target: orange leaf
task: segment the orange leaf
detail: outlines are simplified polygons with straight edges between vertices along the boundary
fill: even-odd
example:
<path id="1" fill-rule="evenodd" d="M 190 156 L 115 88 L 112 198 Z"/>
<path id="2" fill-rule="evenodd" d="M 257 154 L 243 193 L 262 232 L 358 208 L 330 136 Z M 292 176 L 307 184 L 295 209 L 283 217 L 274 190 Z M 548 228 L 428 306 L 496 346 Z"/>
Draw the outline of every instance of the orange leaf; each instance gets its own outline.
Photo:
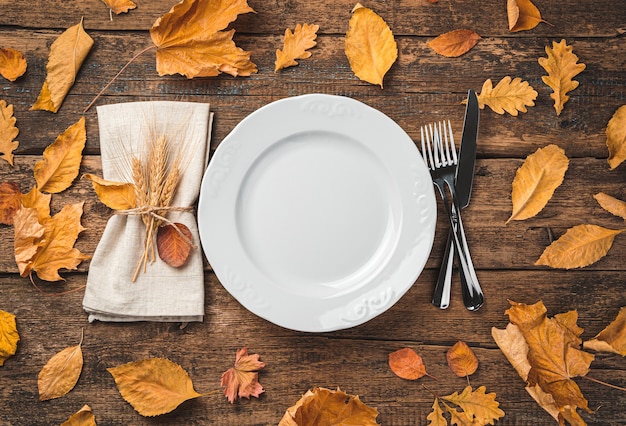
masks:
<path id="1" fill-rule="evenodd" d="M 519 78 L 511 79 L 511 76 L 505 76 L 494 88 L 491 79 L 485 81 L 480 93 L 477 97 L 480 109 L 484 109 L 485 105 L 489 106 L 493 111 L 499 114 L 506 112 L 513 116 L 517 116 L 519 112 L 527 112 L 526 106 L 534 106 L 534 101 L 537 96 L 537 92 L 530 86 L 528 82 L 523 81 Z"/>
<path id="2" fill-rule="evenodd" d="M 459 341 L 447 351 L 447 361 L 450 368 L 457 376 L 462 377 L 471 375 L 478 369 L 478 360 L 475 354 L 472 350 L 466 343 Z"/>
<path id="3" fill-rule="evenodd" d="M 390 353 L 388 357 L 388 362 L 391 369 L 398 377 L 409 380 L 415 380 L 427 375 L 427 373 L 422 359 L 416 352 L 409 348 L 404 348 L 397 351 Z"/>
<path id="4" fill-rule="evenodd" d="M 623 201 L 608 195 L 602 192 L 601 192 L 593 196 L 601 207 L 613 215 L 618 216 L 625 220 L 626 220 L 626 202 Z"/>
<path id="5" fill-rule="evenodd" d="M 305 59 L 311 57 L 311 52 L 307 51 L 317 44 L 315 40 L 319 26 L 317 25 L 304 24 L 304 25 L 297 24 L 293 33 L 288 27 L 285 31 L 283 50 L 276 50 L 275 72 L 284 68 L 298 65 L 295 59 Z"/>
<path id="6" fill-rule="evenodd" d="M 459 29 L 443 34 L 428 42 L 428 46 L 432 48 L 437 53 L 446 57 L 457 57 L 466 53 L 475 46 L 481 37 L 474 31 L 466 29 Z"/>
<path id="7" fill-rule="evenodd" d="M 236 358 L 234 366 L 223 373 L 221 377 L 221 385 L 224 389 L 224 394 L 232 404 L 239 397 L 251 398 L 250 396 L 258 397 L 264 390 L 258 380 L 258 370 L 264 368 L 265 364 L 259 360 L 259 355 L 255 354 L 249 355 L 246 347 L 237 351 Z"/>
<path id="8" fill-rule="evenodd" d="M 66 348 L 54 355 L 45 365 L 39 373 L 38 380 L 39 397 L 40 401 L 44 401 L 61 397 L 65 395 L 75 387 L 81 373 L 83 365 L 83 358 L 81 346 L 83 341 L 81 337 L 81 342 L 76 346 Z"/>
<path id="9" fill-rule="evenodd" d="M 16 183 L 10 182 L 2 182 L 0 185 L 0 224 L 11 225 L 13 224 L 13 217 L 17 211 L 21 206 L 21 201 L 22 195 L 19 187 Z"/>
<path id="10" fill-rule="evenodd" d="M 27 63 L 23 55 L 20 51 L 10 48 L 0 48 L 0 75 L 10 81 L 14 81 L 25 73 L 27 68 Z"/>
<path id="11" fill-rule="evenodd" d="M 236 46 L 232 39 L 235 30 L 222 31 L 242 13 L 255 12 L 244 0 L 182 0 L 167 13 L 157 19 L 150 30 L 152 41 L 157 46 L 156 61 L 157 72 L 161 75 L 180 73 L 188 78 L 216 76 L 221 73 L 227 73 L 234 76 L 247 76 L 257 72 L 256 65 L 250 61 L 250 53 Z"/>
<path id="12" fill-rule="evenodd" d="M 42 193 L 34 186 L 28 194 L 22 194 L 21 201 L 22 205 L 27 208 L 33 208 L 37 210 L 38 214 L 38 219 L 40 223 L 43 223 L 44 219 L 50 217 L 50 210 L 51 194 L 46 194 Z"/>
<path id="13" fill-rule="evenodd" d="M 60 426 L 96 426 L 95 417 L 93 414 L 91 409 L 88 405 L 84 405 L 79 411 L 74 414 L 67 420 Z"/>
<path id="14" fill-rule="evenodd" d="M 509 29 L 512 32 L 528 30 L 535 28 L 540 22 L 544 22 L 538 9 L 530 0 L 507 0 L 507 10 Z"/>
<path id="15" fill-rule="evenodd" d="M 606 133 L 606 143 L 609 153 L 608 162 L 611 169 L 615 169 L 619 165 L 626 159 L 626 105 L 619 107 L 607 124 Z"/>
<path id="16" fill-rule="evenodd" d="M 103 2 L 113 13 L 117 14 L 126 13 L 130 10 L 136 8 L 136 4 L 130 0 L 102 0 Z"/>
<path id="17" fill-rule="evenodd" d="M 191 232 L 187 226 L 181 223 L 175 223 L 173 224 L 167 224 L 159 227 L 157 234 L 157 247 L 159 256 L 164 262 L 173 267 L 181 267 L 186 263 L 192 248 L 191 242 L 194 240 Z"/>
<path id="18" fill-rule="evenodd" d="M 100 201 L 108 207 L 115 210 L 124 210 L 136 208 L 136 201 L 135 199 L 136 193 L 134 184 L 125 182 L 117 182 L 109 181 L 92 174 L 84 174 L 82 177 L 91 181 L 94 189 Z"/>
<path id="19" fill-rule="evenodd" d="M 17 137 L 19 130 L 15 125 L 16 119 L 13 115 L 13 105 L 8 105 L 4 100 L 0 100 L 0 157 L 7 161 L 11 165 L 13 165 L 13 152 L 18 146 L 20 142 L 13 140 Z"/>
<path id="20" fill-rule="evenodd" d="M 17 330 L 15 316 L 11 313 L 0 310 L 0 365 L 1 367 L 8 358 L 16 353 L 17 349 L 17 343 L 21 340 Z"/>
<path id="21" fill-rule="evenodd" d="M 348 58 L 351 68 L 357 77 L 362 80 L 383 87 L 383 78 L 396 60 L 398 55 L 396 43 L 391 30 L 383 19 L 370 9 L 357 4 L 353 10 L 345 40 L 345 53 Z"/>
<path id="22" fill-rule="evenodd" d="M 29 109 L 33 110 L 46 110 L 56 113 L 60 107 L 65 97 L 74 83 L 78 72 L 82 64 L 94 43 L 92 38 L 85 32 L 81 21 L 79 24 L 69 28 L 56 39 L 51 46 L 47 66 L 46 64 L 47 75 L 36 103 Z"/>
<path id="23" fill-rule="evenodd" d="M 622 307 L 614 321 L 613 321 L 603 330 L 591 340 L 584 342 L 583 347 L 591 350 L 615 353 L 626 357 L 626 307 Z"/>

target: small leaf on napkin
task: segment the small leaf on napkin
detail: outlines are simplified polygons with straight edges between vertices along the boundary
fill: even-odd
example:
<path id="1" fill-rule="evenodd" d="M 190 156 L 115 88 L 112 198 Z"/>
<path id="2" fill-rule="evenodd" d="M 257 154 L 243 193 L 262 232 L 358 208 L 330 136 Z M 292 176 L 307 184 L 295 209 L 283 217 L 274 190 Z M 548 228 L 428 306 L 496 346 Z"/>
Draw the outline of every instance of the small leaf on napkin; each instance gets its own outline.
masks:
<path id="1" fill-rule="evenodd" d="M 455 374 L 460 377 L 465 377 L 473 374 L 478 369 L 478 359 L 473 351 L 466 343 L 459 341 L 447 351 L 446 357 L 448 365 Z"/>
<path id="2" fill-rule="evenodd" d="M 250 396 L 258 397 L 264 390 L 262 386 L 258 381 L 258 371 L 265 367 L 265 363 L 261 362 L 258 354 L 249 355 L 246 347 L 237 351 L 236 358 L 234 366 L 223 373 L 221 377 L 221 385 L 224 389 L 224 393 L 231 404 L 239 397 L 251 398 Z"/>
<path id="3" fill-rule="evenodd" d="M 181 223 L 175 223 L 159 226 L 157 233 L 157 248 L 159 256 L 164 262 L 173 267 L 182 267 L 186 262 L 193 247 L 190 243 L 193 239 L 192 233 L 187 226 Z"/>
<path id="4" fill-rule="evenodd" d="M 4 159 L 11 165 L 13 165 L 13 151 L 19 146 L 19 142 L 14 140 L 18 136 L 19 130 L 15 125 L 16 119 L 13 115 L 14 105 L 8 105 L 4 100 L 0 100 L 0 158 Z"/>
<path id="5" fill-rule="evenodd" d="M 285 30 L 283 46 L 283 50 L 276 50 L 275 72 L 284 68 L 298 65 L 296 59 L 305 59 L 311 57 L 311 52 L 307 51 L 317 44 L 315 40 L 319 26 L 312 24 L 296 24 L 293 34 L 289 28 Z"/>
<path id="6" fill-rule="evenodd" d="M 475 46 L 481 37 L 474 31 L 466 29 L 459 29 L 443 34 L 428 42 L 428 46 L 433 49 L 437 53 L 446 57 L 458 57 L 466 53 Z"/>
<path id="7" fill-rule="evenodd" d="M 398 377 L 409 380 L 416 380 L 428 374 L 427 373 L 422 358 L 413 350 L 409 348 L 404 348 L 388 354 L 388 362 L 391 369 Z"/>
<path id="8" fill-rule="evenodd" d="M 45 365 L 39 373 L 38 378 L 39 400 L 44 401 L 61 397 L 65 395 L 74 388 L 80 376 L 83 367 L 82 342 L 82 338 L 78 345 L 66 348 L 54 355 Z"/>
<path id="9" fill-rule="evenodd" d="M 0 75 L 10 81 L 14 81 L 25 73 L 27 68 L 27 62 L 23 55 L 20 51 L 10 48 L 0 48 Z"/>
<path id="10" fill-rule="evenodd" d="M 101 202 L 111 209 L 118 210 L 125 210 L 135 208 L 135 185 L 127 182 L 117 182 L 109 181 L 92 174 L 84 174 L 82 177 L 91 181 L 95 192 Z"/>

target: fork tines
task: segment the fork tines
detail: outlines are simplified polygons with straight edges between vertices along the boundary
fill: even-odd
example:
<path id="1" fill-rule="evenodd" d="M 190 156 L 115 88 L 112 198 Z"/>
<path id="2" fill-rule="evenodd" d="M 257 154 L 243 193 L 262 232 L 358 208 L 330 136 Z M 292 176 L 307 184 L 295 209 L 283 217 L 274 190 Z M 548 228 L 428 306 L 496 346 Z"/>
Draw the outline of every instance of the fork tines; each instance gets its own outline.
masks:
<path id="1" fill-rule="evenodd" d="M 451 166 L 457 164 L 457 154 L 451 124 L 447 119 L 447 123 L 443 121 L 420 127 L 422 150 L 422 155 L 426 163 L 431 170 L 441 167 Z"/>

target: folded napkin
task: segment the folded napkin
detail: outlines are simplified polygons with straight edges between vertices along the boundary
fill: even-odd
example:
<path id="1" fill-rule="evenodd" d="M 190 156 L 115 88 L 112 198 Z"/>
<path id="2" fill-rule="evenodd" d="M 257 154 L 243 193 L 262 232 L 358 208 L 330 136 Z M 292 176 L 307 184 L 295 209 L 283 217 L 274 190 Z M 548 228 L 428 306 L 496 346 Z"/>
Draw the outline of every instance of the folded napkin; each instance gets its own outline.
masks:
<path id="1" fill-rule="evenodd" d="M 178 268 L 171 267 L 157 257 L 155 263 L 148 263 L 146 272 L 141 271 L 133 283 L 132 278 L 144 249 L 146 228 L 140 215 L 114 214 L 109 219 L 101 239 L 91 260 L 82 308 L 89 314 L 89 321 L 162 321 L 181 322 L 202 321 L 204 312 L 204 280 L 202 254 L 200 248 L 193 249 L 185 265 Z M 198 196 L 202 177 L 207 164 L 212 116 L 208 104 L 183 102 L 131 102 L 97 107 L 99 126 L 103 178 L 113 181 L 132 181 L 131 158 L 144 151 L 146 142 L 149 138 L 163 135 L 173 144 L 184 144 L 185 157 L 181 163 L 181 177 L 171 206 L 182 207 L 167 211 L 167 220 L 187 225 L 193 236 L 193 241 L 199 248 L 199 240 L 194 210 L 183 208 L 193 206 Z"/>

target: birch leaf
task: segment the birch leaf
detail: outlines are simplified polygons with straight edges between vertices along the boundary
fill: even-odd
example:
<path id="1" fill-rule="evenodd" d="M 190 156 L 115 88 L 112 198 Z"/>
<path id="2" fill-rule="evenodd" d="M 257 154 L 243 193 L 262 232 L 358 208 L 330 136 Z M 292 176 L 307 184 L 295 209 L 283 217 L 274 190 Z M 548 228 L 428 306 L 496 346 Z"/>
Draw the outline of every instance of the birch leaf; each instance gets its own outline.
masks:
<path id="1" fill-rule="evenodd" d="M 606 143 L 609 153 L 608 162 L 611 169 L 614 169 L 622 163 L 626 158 L 626 105 L 619 107 L 607 124 L 606 133 Z"/>
<path id="2" fill-rule="evenodd" d="M 473 374 L 478 369 L 478 360 L 472 349 L 465 343 L 461 341 L 459 341 L 447 351 L 446 356 L 448 365 L 455 374 L 460 377 L 465 377 Z"/>
<path id="3" fill-rule="evenodd" d="M 13 224 L 13 218 L 18 209 L 21 207 L 21 199 L 22 195 L 19 187 L 16 183 L 10 182 L 2 182 L 0 185 L 0 224 L 11 225 Z"/>
<path id="4" fill-rule="evenodd" d="M 223 373 L 221 377 L 221 385 L 224 389 L 224 393 L 231 404 L 239 397 L 251 398 L 251 396 L 258 397 L 264 390 L 262 386 L 258 381 L 258 370 L 265 368 L 265 363 L 261 362 L 258 354 L 248 354 L 248 349 L 245 347 L 237 351 L 234 366 Z"/>
<path id="5" fill-rule="evenodd" d="M 19 342 L 20 338 L 19 334 L 17 330 L 15 316 L 11 313 L 0 310 L 0 365 L 1 367 L 8 358 L 16 353 L 17 349 L 17 343 Z"/>
<path id="6" fill-rule="evenodd" d="M 534 101 L 537 97 L 537 93 L 529 84 L 529 83 L 518 78 L 512 80 L 510 76 L 505 76 L 494 88 L 491 79 L 486 80 L 483 85 L 481 92 L 477 97 L 480 109 L 484 109 L 485 105 L 489 106 L 493 111 L 499 114 L 506 112 L 513 116 L 517 116 L 519 112 L 527 112 L 526 106 L 535 106 Z"/>
<path id="7" fill-rule="evenodd" d="M 398 377 L 409 380 L 416 380 L 428 374 L 427 373 L 422 358 L 413 350 L 409 348 L 404 348 L 389 354 L 388 359 L 389 366 L 391 369 Z"/>
<path id="8" fill-rule="evenodd" d="M 554 90 L 549 96 L 554 100 L 554 106 L 557 116 L 562 112 L 564 105 L 569 99 L 567 93 L 578 87 L 579 82 L 572 79 L 585 69 L 586 65 L 582 63 L 577 63 L 578 59 L 577 55 L 573 54 L 571 46 L 567 46 L 564 39 L 559 43 L 553 42 L 552 48 L 546 46 L 545 50 L 548 56 L 547 58 L 539 58 L 537 62 L 548 72 L 549 76 L 542 76 L 543 82 Z"/>
<path id="9" fill-rule="evenodd" d="M 284 68 L 298 65 L 295 59 L 304 59 L 308 58 L 312 55 L 308 50 L 316 45 L 316 39 L 319 26 L 311 24 L 296 24 L 293 34 L 289 28 L 285 30 L 283 46 L 283 50 L 276 50 L 275 72 Z"/>
<path id="10" fill-rule="evenodd" d="M 613 215 L 618 216 L 625 220 L 626 220 L 626 202 L 613 197 L 602 192 L 601 192 L 593 196 L 601 207 Z"/>
<path id="11" fill-rule="evenodd" d="M 67 420 L 60 425 L 62 426 L 96 426 L 95 417 L 92 412 L 91 408 L 88 405 L 84 405 L 79 411 L 74 414 Z"/>
<path id="12" fill-rule="evenodd" d="M 43 223 L 46 218 L 50 217 L 50 210 L 51 194 L 47 194 L 41 193 L 35 186 L 26 194 L 22 194 L 21 199 L 22 206 L 28 208 L 33 208 L 37 210 L 38 214 L 38 219 L 39 223 Z"/>
<path id="13" fill-rule="evenodd" d="M 349 61 L 352 70 L 359 79 L 383 87 L 383 78 L 396 60 L 398 55 L 397 45 L 391 30 L 386 23 L 380 16 L 370 9 L 357 4 L 353 10 L 345 40 L 345 53 Z"/>
<path id="14" fill-rule="evenodd" d="M 551 144 L 528 156 L 517 172 L 512 184 L 512 213 L 507 223 L 512 220 L 523 220 L 537 215 L 545 206 L 552 197 L 555 191 L 562 183 L 569 164 L 568 160 L 563 149 L 555 145 Z"/>
<path id="15" fill-rule="evenodd" d="M 428 414 L 427 418 L 428 422 L 428 426 L 446 426 L 448 425 L 447 421 L 443 415 L 443 412 L 440 406 L 438 398 L 435 398 L 432 407 L 433 411 Z"/>
<path id="16" fill-rule="evenodd" d="M 611 322 L 608 326 L 592 339 L 583 343 L 584 348 L 596 351 L 617 353 L 623 357 L 626 357 L 626 307 L 622 307 L 614 321 Z"/>
<path id="17" fill-rule="evenodd" d="M 27 68 L 27 62 L 23 55 L 20 51 L 10 48 L 0 48 L 0 75 L 10 81 L 14 81 L 25 73 Z"/>
<path id="18" fill-rule="evenodd" d="M 509 27 L 509 31 L 514 32 L 528 30 L 535 28 L 539 23 L 544 22 L 541 16 L 539 9 L 529 0 L 507 0 L 507 12 Z"/>
<path id="19" fill-rule="evenodd" d="M 191 232 L 187 226 L 181 223 L 172 223 L 159 226 L 157 233 L 157 248 L 159 256 L 165 263 L 175 268 L 182 267 L 186 262 L 191 252 L 193 237 Z"/>
<path id="20" fill-rule="evenodd" d="M 622 230 L 614 230 L 595 225 L 586 224 L 572 227 L 562 236 L 545 249 L 541 256 L 534 264 L 549 266 L 553 268 L 562 268 L 567 269 L 584 267 L 593 264 L 605 256 L 612 245 L 615 236 L 624 231 Z"/>
<path id="21" fill-rule="evenodd" d="M 455 392 L 450 395 L 442 397 L 443 400 L 450 402 L 460 407 L 468 418 L 473 420 L 474 424 L 491 425 L 505 414 L 499 407 L 499 403 L 497 402 L 495 393 L 485 393 L 486 387 L 482 386 L 473 391 L 471 386 L 467 386 L 461 393 Z"/>
<path id="22" fill-rule="evenodd" d="M 39 397 L 40 401 L 44 401 L 61 397 L 65 395 L 74 388 L 80 376 L 83 367 L 82 342 L 82 338 L 78 345 L 66 348 L 54 355 L 45 365 L 39 373 L 38 380 Z"/>
<path id="23" fill-rule="evenodd" d="M 13 165 L 13 151 L 19 146 L 19 142 L 14 140 L 18 136 L 19 130 L 15 125 L 16 119 L 13 115 L 14 108 L 13 105 L 8 105 L 4 100 L 0 100 L 0 157 L 7 161 L 11 165 Z"/>
<path id="24" fill-rule="evenodd" d="M 136 8 L 136 4 L 130 0 L 102 0 L 105 5 L 114 13 L 117 14 L 126 13 L 130 10 Z"/>
<path id="25" fill-rule="evenodd" d="M 36 103 L 29 109 L 33 110 L 46 110 L 56 113 L 60 107 L 64 99 L 76 80 L 78 72 L 83 62 L 94 44 L 93 40 L 84 30 L 82 21 L 78 24 L 71 27 L 64 32 L 55 40 L 51 46 L 47 64 L 46 67 L 47 75 Z"/>
<path id="26" fill-rule="evenodd" d="M 85 174 L 81 177 L 91 181 L 95 192 L 99 200 L 108 207 L 115 210 L 126 210 L 136 208 L 135 191 L 135 185 L 127 182 L 115 182 L 104 179 L 92 174 Z"/>
<path id="27" fill-rule="evenodd" d="M 466 29 L 459 29 L 443 34 L 428 42 L 428 46 L 440 55 L 447 57 L 458 57 L 466 53 L 477 44 L 481 37 L 474 31 Z"/>

